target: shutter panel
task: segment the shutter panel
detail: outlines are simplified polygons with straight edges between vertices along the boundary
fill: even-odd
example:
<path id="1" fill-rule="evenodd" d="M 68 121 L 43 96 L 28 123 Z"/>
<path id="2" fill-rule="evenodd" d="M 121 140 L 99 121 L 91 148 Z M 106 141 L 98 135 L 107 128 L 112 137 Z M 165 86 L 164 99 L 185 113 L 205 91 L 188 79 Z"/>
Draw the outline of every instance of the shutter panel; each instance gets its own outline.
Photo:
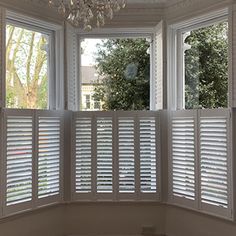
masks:
<path id="1" fill-rule="evenodd" d="M 31 116 L 6 116 L 6 133 L 7 135 L 6 146 L 6 205 L 8 206 L 31 201 L 32 199 L 32 153 L 33 149 L 32 145 L 33 133 L 33 121 Z"/>
<path id="2" fill-rule="evenodd" d="M 78 94 L 79 88 L 79 82 L 78 65 L 78 61 L 79 47 L 77 37 L 77 35 L 74 28 L 68 23 L 66 23 L 66 30 L 67 60 L 67 97 L 68 109 L 74 111 L 78 110 L 79 108 L 79 92 Z"/>
<path id="3" fill-rule="evenodd" d="M 91 180 L 92 167 L 92 122 L 91 118 L 81 118 L 77 117 L 75 121 L 76 137 L 76 148 L 75 152 L 76 158 L 75 168 L 76 174 L 76 181 L 75 185 L 76 189 L 76 193 L 90 193 L 92 190 L 92 178 Z"/>
<path id="4" fill-rule="evenodd" d="M 130 118 L 126 117 L 128 118 L 120 118 L 118 119 L 119 125 L 118 123 L 119 131 L 118 129 L 119 143 L 119 192 L 122 193 L 134 193 L 135 191 L 135 177 L 134 148 L 134 118 Z"/>
<path id="5" fill-rule="evenodd" d="M 191 200 L 195 200 L 195 140 L 195 120 L 194 116 L 190 117 L 186 116 L 183 114 L 177 117 L 172 117 L 171 127 L 172 127 L 171 137 L 172 137 L 171 141 L 172 145 L 172 171 L 171 169 L 172 177 L 172 193 L 174 197 L 178 197 Z"/>
<path id="6" fill-rule="evenodd" d="M 230 146 L 228 140 L 230 137 L 230 129 L 228 121 L 227 112 L 229 111 L 225 111 L 223 115 L 219 109 L 219 114 L 206 114 L 200 117 L 200 156 L 201 192 L 201 203 L 216 207 L 225 209 L 230 208 L 229 198 L 230 194 L 229 187 L 230 180 L 229 175 L 229 170 Z"/>
<path id="7" fill-rule="evenodd" d="M 140 182 L 140 189 L 141 193 L 156 193 L 157 191 L 157 172 L 156 165 L 157 167 L 156 158 L 156 121 L 155 117 L 151 117 L 149 118 L 140 118 L 139 129 L 140 127 Z"/>
<path id="8" fill-rule="evenodd" d="M 154 54 L 153 67 L 154 74 L 153 79 L 151 86 L 151 98 L 155 98 L 151 100 L 151 109 L 155 110 L 159 110 L 163 109 L 163 23 L 162 21 L 156 26 L 154 34 L 153 51 Z"/>
<path id="9" fill-rule="evenodd" d="M 62 133 L 61 126 L 61 117 L 43 117 L 39 116 L 38 119 L 38 197 L 39 199 L 51 196 L 59 195 L 60 191 L 60 168 L 61 146 L 61 137 Z"/>
<path id="10" fill-rule="evenodd" d="M 97 192 L 100 193 L 112 193 L 113 191 L 113 147 L 112 149 L 113 143 L 113 136 L 112 127 L 113 127 L 112 123 L 112 118 L 108 117 L 103 118 L 99 117 L 98 119 L 97 117 L 97 167 L 96 165 L 97 171 Z"/>

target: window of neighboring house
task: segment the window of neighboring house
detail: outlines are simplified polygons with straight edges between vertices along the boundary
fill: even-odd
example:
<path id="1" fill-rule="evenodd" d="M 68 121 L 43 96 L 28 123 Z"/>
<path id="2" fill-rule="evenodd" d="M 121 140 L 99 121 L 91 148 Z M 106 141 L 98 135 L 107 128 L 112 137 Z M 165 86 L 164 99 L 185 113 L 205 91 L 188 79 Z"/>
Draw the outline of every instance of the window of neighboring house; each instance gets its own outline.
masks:
<path id="1" fill-rule="evenodd" d="M 86 110 L 88 109 L 93 110 L 149 110 L 150 108 L 150 37 L 122 38 L 85 38 L 81 40 L 81 55 L 80 66 L 81 81 L 80 110 Z M 88 105 L 88 100 L 84 99 L 84 95 L 90 93 L 90 102 Z M 89 104 L 91 108 L 87 108 Z"/>
<path id="2" fill-rule="evenodd" d="M 50 58 L 51 48 L 52 32 L 44 30 L 38 29 L 34 26 L 16 23 L 13 21 L 9 21 L 6 26 L 6 108 L 20 108 L 41 109 L 45 109 L 49 108 L 49 82 L 51 75 L 51 63 Z"/>
<path id="3" fill-rule="evenodd" d="M 200 18 L 187 25 L 183 23 L 184 27 L 175 28 L 175 32 L 172 42 L 176 42 L 175 44 L 177 56 L 176 63 L 176 70 L 174 73 L 173 60 L 171 58 L 170 68 L 173 72 L 170 83 L 172 86 L 176 86 L 176 97 L 173 96 L 172 104 L 174 102 L 177 109 L 206 109 L 223 108 L 228 107 L 228 70 L 229 66 L 228 61 L 228 52 L 229 48 L 228 37 L 228 27 L 227 16 L 221 16 L 208 20 L 202 19 L 202 24 Z M 177 76 L 175 85 L 173 85 L 173 78 Z M 172 52 L 173 54 L 173 48 L 169 47 Z"/>
<path id="4" fill-rule="evenodd" d="M 101 108 L 101 102 L 99 101 L 94 101 L 94 110 L 100 110 Z"/>
<path id="5" fill-rule="evenodd" d="M 91 106 L 90 95 L 85 95 L 85 105 L 86 103 L 85 109 L 87 110 L 91 109 Z"/>

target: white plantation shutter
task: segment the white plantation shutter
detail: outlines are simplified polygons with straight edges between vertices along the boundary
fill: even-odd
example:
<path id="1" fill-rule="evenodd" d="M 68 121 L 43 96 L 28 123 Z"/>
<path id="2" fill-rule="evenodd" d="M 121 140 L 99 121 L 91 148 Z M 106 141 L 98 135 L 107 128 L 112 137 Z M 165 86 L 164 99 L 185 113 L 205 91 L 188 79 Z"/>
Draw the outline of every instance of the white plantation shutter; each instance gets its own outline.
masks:
<path id="1" fill-rule="evenodd" d="M 125 118 L 122 117 L 118 119 L 118 123 L 119 151 L 119 192 L 122 193 L 134 193 L 135 191 L 135 162 L 134 157 L 135 153 L 134 140 L 134 118 L 124 117 Z"/>
<path id="2" fill-rule="evenodd" d="M 222 214 L 231 215 L 230 190 L 230 165 L 231 156 L 229 139 L 231 139 L 229 117 L 230 115 L 228 110 L 220 110 L 218 111 L 201 111 L 200 114 L 199 136 L 200 142 L 200 179 L 201 177 L 200 183 L 201 187 L 200 191 L 202 208 L 211 211 L 219 212 Z"/>
<path id="3" fill-rule="evenodd" d="M 157 191 L 157 161 L 156 157 L 157 153 L 156 150 L 157 148 L 156 143 L 157 145 L 156 134 L 156 118 L 154 117 L 144 117 L 146 118 L 141 117 L 139 123 L 139 129 L 140 135 L 139 139 L 140 145 L 140 190 L 141 193 L 156 193 Z"/>
<path id="4" fill-rule="evenodd" d="M 160 191 L 160 160 L 160 147 L 159 142 L 160 140 L 159 113 L 155 112 L 128 112 L 117 111 L 113 112 L 78 112 L 74 113 L 73 123 L 72 127 L 74 140 L 72 144 L 73 154 L 72 166 L 73 190 L 73 199 L 86 199 L 95 200 L 99 199 L 120 200 L 130 199 L 143 200 L 158 199 Z"/>
<path id="5" fill-rule="evenodd" d="M 75 143 L 76 147 L 75 152 L 76 157 L 75 170 L 76 174 L 75 179 L 75 189 L 76 193 L 91 193 L 92 189 L 92 134 L 92 118 L 90 117 L 76 117 L 75 120 L 75 131 L 76 129 Z"/>
<path id="6" fill-rule="evenodd" d="M 153 78 L 151 82 L 151 109 L 154 110 L 159 110 L 163 109 L 163 64 L 163 21 L 161 21 L 155 28 L 154 34 L 153 47 L 153 71 L 154 73 Z"/>
<path id="7" fill-rule="evenodd" d="M 172 190 L 171 188 L 172 196 L 172 200 L 178 202 L 185 202 L 185 204 L 189 204 L 194 207 L 194 201 L 196 198 L 196 150 L 196 111 L 180 111 L 178 112 L 173 112 L 171 119 L 171 134 L 170 132 L 171 140 L 171 167 L 170 172 L 172 177 L 171 182 Z M 188 200 L 193 201 L 188 203 Z"/>
<path id="8" fill-rule="evenodd" d="M 97 120 L 97 139 L 96 143 L 97 147 L 97 166 L 96 164 L 97 172 L 97 193 L 112 193 L 113 191 L 113 134 L 112 130 L 113 126 L 113 122 L 112 117 L 98 117 Z"/>
<path id="9" fill-rule="evenodd" d="M 60 182 L 61 174 L 60 176 L 61 166 L 61 159 L 62 151 L 61 153 L 63 132 L 62 129 L 62 121 L 60 116 L 53 116 L 51 113 L 50 116 L 45 116 L 45 114 L 40 114 L 40 111 L 37 118 L 38 124 L 38 179 L 38 198 L 40 199 L 58 195 L 60 194 Z"/>
<path id="10" fill-rule="evenodd" d="M 228 109 L 216 109 L 214 110 L 182 111 L 172 112 L 171 121 L 171 130 L 170 134 L 171 146 L 171 163 L 170 167 L 171 183 L 171 201 L 175 203 L 194 208 L 212 214 L 232 219 L 232 175 L 231 170 L 232 166 L 231 153 L 231 142 L 232 138 L 231 131 L 232 128 L 230 110 Z"/>
<path id="11" fill-rule="evenodd" d="M 3 152 L 4 156 L 3 160 L 4 170 L 4 193 L 3 212 L 5 215 L 43 205 L 58 202 L 62 197 L 61 191 L 63 181 L 62 180 L 63 140 L 64 131 L 63 130 L 63 113 L 53 111 L 21 110 L 6 109 L 2 111 L 4 116 L 3 123 L 4 138 L 3 145 Z"/>
<path id="12" fill-rule="evenodd" d="M 75 111 L 79 109 L 79 81 L 78 62 L 79 48 L 78 44 L 77 35 L 74 28 L 68 23 L 66 23 L 66 35 L 67 65 L 67 106 L 69 110 Z"/>
<path id="13" fill-rule="evenodd" d="M 6 191 L 5 195 L 6 197 L 4 207 L 5 212 L 12 212 L 11 207 L 14 207 L 16 205 L 20 205 L 19 209 L 29 208 L 32 200 L 33 170 L 33 135 L 34 137 L 33 128 L 33 117 L 31 112 L 21 112 L 21 114 L 17 113 L 4 111 L 4 122 L 6 138 L 5 139 L 5 167 L 6 165 L 5 182 Z"/>

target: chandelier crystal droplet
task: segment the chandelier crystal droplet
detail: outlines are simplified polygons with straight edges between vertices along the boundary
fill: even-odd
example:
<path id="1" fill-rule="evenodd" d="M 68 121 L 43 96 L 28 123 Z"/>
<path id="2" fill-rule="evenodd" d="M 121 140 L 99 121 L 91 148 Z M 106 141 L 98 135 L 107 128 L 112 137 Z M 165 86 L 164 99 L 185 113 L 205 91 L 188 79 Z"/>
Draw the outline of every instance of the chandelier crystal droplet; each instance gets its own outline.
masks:
<path id="1" fill-rule="evenodd" d="M 126 7 L 126 0 L 48 0 L 49 6 L 53 8 L 57 8 L 59 14 L 63 16 L 70 24 L 76 27 L 81 27 L 85 30 L 90 30 L 94 27 L 99 27 L 104 26 L 106 18 L 111 19 L 113 18 L 115 12 L 117 12 Z"/>

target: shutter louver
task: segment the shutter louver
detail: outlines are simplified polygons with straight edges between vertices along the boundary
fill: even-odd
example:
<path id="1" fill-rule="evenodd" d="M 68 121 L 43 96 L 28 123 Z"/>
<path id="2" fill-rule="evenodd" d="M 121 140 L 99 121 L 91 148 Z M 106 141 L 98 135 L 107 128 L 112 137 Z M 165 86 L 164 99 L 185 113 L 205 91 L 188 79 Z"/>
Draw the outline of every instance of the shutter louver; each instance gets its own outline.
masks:
<path id="1" fill-rule="evenodd" d="M 92 167 L 92 161 L 91 157 L 92 153 L 91 149 L 92 147 L 92 137 L 91 118 L 76 118 L 75 124 L 76 134 L 76 192 L 79 193 L 88 193 L 92 191 L 92 181 L 91 177 Z"/>
<path id="2" fill-rule="evenodd" d="M 182 117 L 173 117 L 172 120 L 172 187 L 173 195 L 178 197 L 182 197 L 187 199 L 194 200 L 195 198 L 195 143 L 194 145 L 195 139 L 195 127 L 194 122 L 195 124 L 194 118 Z"/>
<path id="3" fill-rule="evenodd" d="M 156 193 L 157 191 L 157 172 L 156 165 L 157 167 L 156 158 L 156 122 L 155 118 L 149 117 L 151 118 L 141 118 L 140 121 L 140 189 L 141 193 Z"/>
<path id="4" fill-rule="evenodd" d="M 60 159 L 61 151 L 60 153 L 61 139 L 61 121 L 60 117 L 39 117 L 38 120 L 38 197 L 39 199 L 51 196 L 58 195 L 60 192 Z"/>
<path id="5" fill-rule="evenodd" d="M 33 132 L 32 128 L 33 124 L 32 117 L 24 116 L 7 116 L 7 128 L 6 126 L 7 138 L 6 145 L 7 145 L 6 168 L 7 166 L 6 187 L 6 205 L 8 206 L 31 201 L 32 199 L 32 146 Z"/>
<path id="6" fill-rule="evenodd" d="M 112 193 L 113 191 L 113 145 L 112 118 L 98 118 L 97 121 L 97 175 L 97 192 L 100 193 Z"/>
<path id="7" fill-rule="evenodd" d="M 200 118 L 200 159 L 201 181 L 201 201 L 208 204 L 222 207 L 227 209 L 228 205 L 228 189 L 227 156 L 227 118 L 215 118 L 211 117 L 209 118 Z"/>
<path id="8" fill-rule="evenodd" d="M 132 118 L 119 118 L 119 129 L 118 133 L 119 139 L 119 192 L 122 193 L 134 193 L 135 191 L 135 173 L 134 152 L 134 119 Z"/>

